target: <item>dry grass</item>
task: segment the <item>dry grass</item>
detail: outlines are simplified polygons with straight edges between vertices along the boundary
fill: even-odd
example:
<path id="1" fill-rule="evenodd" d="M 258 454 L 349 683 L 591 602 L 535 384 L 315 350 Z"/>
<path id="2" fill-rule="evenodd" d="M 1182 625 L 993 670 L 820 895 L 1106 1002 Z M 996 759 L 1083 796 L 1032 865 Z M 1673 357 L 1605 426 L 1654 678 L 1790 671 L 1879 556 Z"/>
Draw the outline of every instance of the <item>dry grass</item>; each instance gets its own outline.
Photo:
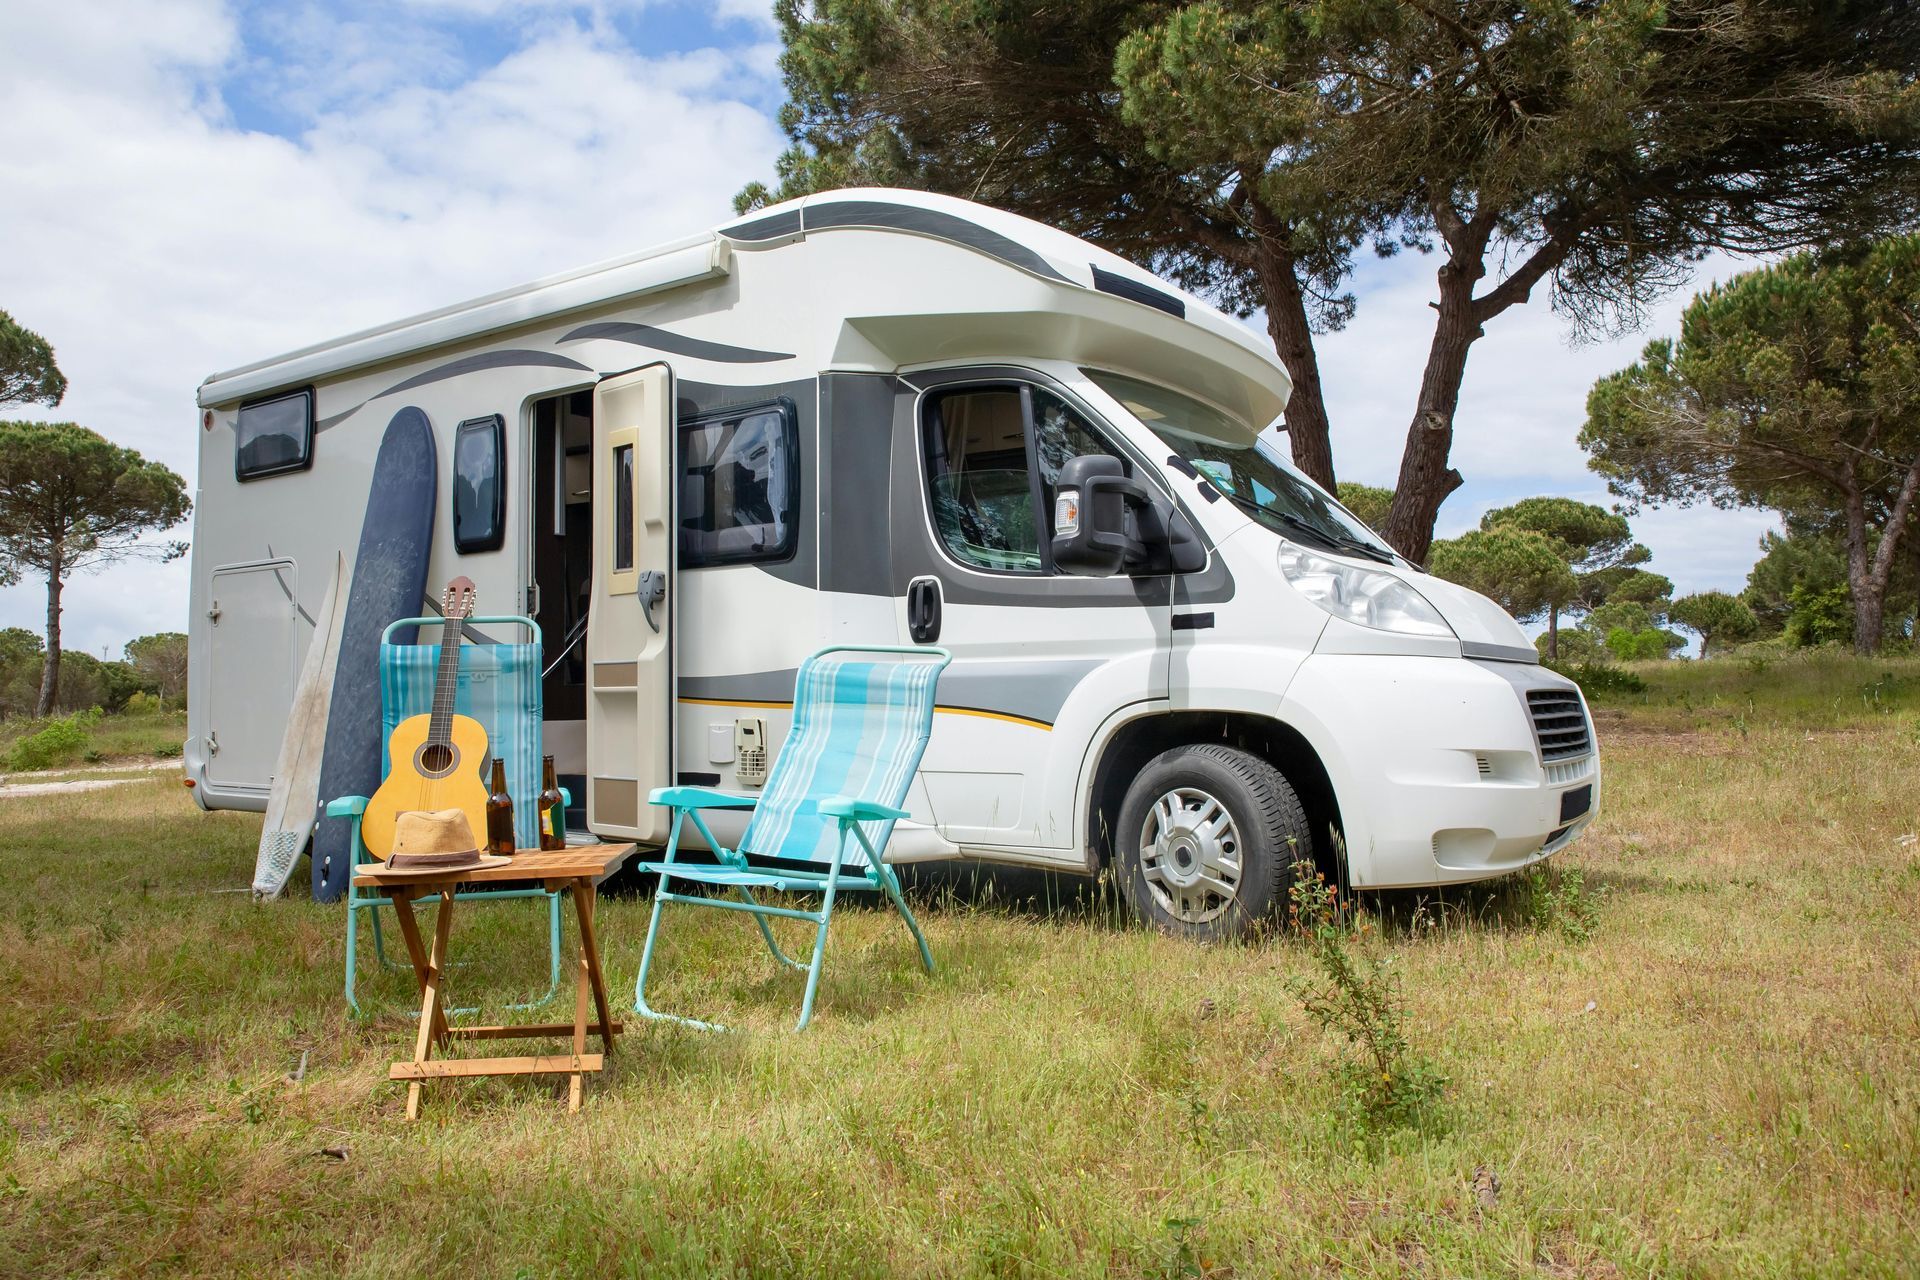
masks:
<path id="1" fill-rule="evenodd" d="M 1607 814 L 1565 863 L 1580 869 L 1597 918 L 1587 941 L 1531 924 L 1525 885 L 1378 903 L 1420 1044 L 1453 1079 L 1443 1122 L 1369 1146 L 1331 1121 L 1333 1046 L 1306 1022 L 1283 984 L 1308 962 L 1295 941 L 1201 949 L 1113 926 L 1098 909 L 1031 910 L 945 897 L 923 914 L 942 971 L 927 981 L 894 919 L 858 909 L 839 918 L 819 1017 L 804 1037 L 786 1034 L 798 997 L 738 921 L 684 916 L 661 960 L 663 1004 L 732 1016 L 750 1030 L 721 1038 L 647 1025 L 630 1036 L 576 1119 L 546 1085 L 491 1080 L 430 1090 L 426 1120 L 408 1127 L 383 1067 L 410 1043 L 405 974 L 369 981 L 372 1022 L 348 1020 L 339 999 L 340 912 L 299 900 L 256 909 L 244 896 L 258 820 L 192 812 L 175 780 L 0 806 L 0 950 L 9 971 L 0 1016 L 0 1274 L 945 1275 L 1911 1275 L 1920 1269 L 1920 846 L 1920 733 L 1906 711 L 1810 717 L 1790 689 L 1778 717 L 1756 696 L 1742 726 L 1720 716 L 1689 727 L 1661 700 L 1621 709 L 1607 744 Z M 543 970 L 535 910 L 521 903 L 464 908 L 455 991 L 508 998 Z M 601 926 L 616 983 L 632 983 L 648 903 L 606 901 Z M 1471 1187 L 1481 1166 L 1503 1183 L 1490 1206 Z"/>

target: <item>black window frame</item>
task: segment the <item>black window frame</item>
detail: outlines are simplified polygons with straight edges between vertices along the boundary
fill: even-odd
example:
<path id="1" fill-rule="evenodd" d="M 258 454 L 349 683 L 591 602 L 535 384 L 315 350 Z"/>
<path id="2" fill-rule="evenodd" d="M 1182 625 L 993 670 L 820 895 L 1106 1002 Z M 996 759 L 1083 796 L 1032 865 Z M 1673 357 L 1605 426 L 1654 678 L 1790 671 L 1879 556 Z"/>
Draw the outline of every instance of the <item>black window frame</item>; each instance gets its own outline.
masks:
<path id="1" fill-rule="evenodd" d="M 781 396 L 767 400 L 716 408 L 683 419 L 676 423 L 675 484 L 675 550 L 679 569 L 721 568 L 749 564 L 776 563 L 791 560 L 798 552 L 800 527 L 803 516 L 801 509 L 803 456 L 796 403 L 789 397 Z M 781 415 L 780 443 L 789 458 L 787 492 L 785 506 L 788 516 L 782 542 L 775 548 L 709 555 L 692 555 L 684 542 L 685 529 L 679 525 L 686 518 L 678 499 L 678 487 L 689 479 L 687 467 L 689 434 L 698 429 L 739 422 L 771 412 Z"/>
<path id="2" fill-rule="evenodd" d="M 1106 446 L 1110 455 L 1121 463 L 1124 476 L 1133 477 L 1139 473 L 1139 462 L 1117 438 L 1114 429 L 1102 417 L 1057 386 L 1010 377 L 989 377 L 973 380 L 961 380 L 925 388 L 918 407 L 921 487 L 929 529 L 940 554 L 956 567 L 976 573 L 1025 579 L 1063 577 L 1052 554 L 1052 511 L 1045 502 L 1044 483 L 1040 473 L 1035 392 L 1051 396 L 1083 421 L 1089 433 Z M 960 558 L 941 531 L 935 509 L 929 433 L 933 426 L 933 413 L 941 402 L 954 396 L 993 390 L 1009 390 L 1018 392 L 1022 417 L 1022 438 L 1041 566 L 1034 570 L 1000 568 L 966 562 Z"/>
<path id="3" fill-rule="evenodd" d="M 508 457 L 504 416 L 497 413 L 461 421 L 456 428 L 450 468 L 450 497 L 449 506 L 454 530 L 456 551 L 461 555 L 499 550 L 505 544 Z M 459 462 L 462 442 L 471 434 L 477 435 L 483 432 L 491 433 L 496 484 L 489 521 L 489 531 L 478 537 L 462 537 L 460 533 Z"/>
<path id="4" fill-rule="evenodd" d="M 275 476 L 309 470 L 312 464 L 316 431 L 316 391 L 312 385 L 280 391 L 242 401 L 236 413 L 234 429 L 235 435 L 234 472 L 236 481 L 246 483 Z M 250 469 L 243 466 L 241 452 L 243 446 L 242 423 L 245 414 L 250 410 L 304 397 L 306 407 L 304 435 L 300 455 L 296 460 Z"/>

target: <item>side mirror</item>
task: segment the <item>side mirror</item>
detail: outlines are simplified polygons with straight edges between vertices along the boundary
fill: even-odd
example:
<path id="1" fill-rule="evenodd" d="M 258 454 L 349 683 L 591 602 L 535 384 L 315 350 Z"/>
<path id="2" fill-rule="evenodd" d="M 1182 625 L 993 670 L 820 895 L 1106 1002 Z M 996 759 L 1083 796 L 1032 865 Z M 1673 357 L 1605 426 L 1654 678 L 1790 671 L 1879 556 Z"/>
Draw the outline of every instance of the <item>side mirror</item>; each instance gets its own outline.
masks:
<path id="1" fill-rule="evenodd" d="M 1062 572 L 1080 576 L 1111 576 L 1131 562 L 1138 562 L 1148 553 L 1135 509 L 1152 505 L 1148 489 L 1125 476 L 1122 462 L 1108 455 L 1087 455 L 1068 460 L 1061 469 L 1056 486 L 1051 546 L 1054 562 Z"/>

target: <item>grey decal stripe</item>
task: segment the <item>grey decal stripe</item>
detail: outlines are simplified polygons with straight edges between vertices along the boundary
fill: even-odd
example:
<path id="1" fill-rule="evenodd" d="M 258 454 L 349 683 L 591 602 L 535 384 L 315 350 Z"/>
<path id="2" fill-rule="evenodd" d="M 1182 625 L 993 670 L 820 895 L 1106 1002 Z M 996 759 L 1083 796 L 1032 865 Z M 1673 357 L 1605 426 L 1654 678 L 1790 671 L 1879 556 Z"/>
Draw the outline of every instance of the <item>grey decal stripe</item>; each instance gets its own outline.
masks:
<path id="1" fill-rule="evenodd" d="M 275 567 L 272 572 L 278 586 L 289 601 L 293 604 L 296 611 L 309 625 L 317 627 L 317 622 L 304 608 L 294 595 L 283 577 L 279 568 Z M 269 560 L 278 558 L 270 543 L 267 543 L 267 552 Z"/>
<path id="2" fill-rule="evenodd" d="M 1063 659 L 1059 660 L 957 661 L 940 677 L 938 707 L 950 711 L 975 711 L 1007 716 L 1051 726 L 1076 686 L 1101 663 L 1091 659 Z M 680 699 L 735 704 L 790 703 L 794 695 L 795 669 L 724 676 L 679 676 L 676 693 Z"/>
<path id="3" fill-rule="evenodd" d="M 801 211 L 805 232 L 837 227 L 868 227 L 916 232 L 970 247 L 1045 278 L 1072 283 L 1041 256 L 1028 247 L 966 219 L 945 212 L 889 202 L 850 200 L 808 205 Z"/>
<path id="4" fill-rule="evenodd" d="M 1175 296 L 1107 270 L 1097 265 L 1091 265 L 1092 279 L 1097 290 L 1152 307 L 1179 318 L 1185 319 L 1185 306 L 1183 301 Z"/>
<path id="5" fill-rule="evenodd" d="M 478 371 L 507 367 L 547 367 L 593 373 L 590 367 L 556 353 L 527 349 L 508 349 L 479 353 L 459 358 L 409 378 L 376 394 L 370 400 L 381 398 L 424 385 Z"/>
<path id="6" fill-rule="evenodd" d="M 314 429 L 316 434 L 323 432 L 345 420 L 364 406 L 364 401 L 345 411 L 316 421 Z"/>
<path id="7" fill-rule="evenodd" d="M 801 228 L 800 210 L 789 210 L 784 212 L 739 223 L 721 230 L 720 234 L 732 239 L 747 241 L 763 241 L 797 233 Z"/>
<path id="8" fill-rule="evenodd" d="M 712 362 L 743 364 L 776 362 L 795 358 L 791 353 L 746 348 L 689 337 L 644 324 L 628 322 L 597 322 L 574 329 L 560 338 L 559 342 L 595 339 L 606 339 Z"/>

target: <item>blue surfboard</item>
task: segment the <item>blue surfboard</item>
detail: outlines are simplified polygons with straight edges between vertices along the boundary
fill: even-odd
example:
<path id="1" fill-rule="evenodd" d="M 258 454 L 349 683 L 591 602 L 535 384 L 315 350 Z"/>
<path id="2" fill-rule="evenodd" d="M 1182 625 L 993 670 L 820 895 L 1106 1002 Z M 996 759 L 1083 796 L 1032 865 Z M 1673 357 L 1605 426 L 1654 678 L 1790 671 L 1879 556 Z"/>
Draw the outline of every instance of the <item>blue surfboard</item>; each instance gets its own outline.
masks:
<path id="1" fill-rule="evenodd" d="M 382 711 L 378 652 L 383 630 L 396 619 L 420 615 L 425 594 L 438 484 L 436 448 L 429 420 L 421 410 L 407 406 L 394 415 L 385 432 L 375 460 L 372 483 L 352 575 L 334 679 L 320 777 L 319 797 L 323 803 L 346 795 L 370 796 L 380 783 Z M 332 902 L 345 894 L 351 874 L 350 819 L 322 817 L 314 837 L 311 890 L 315 901 Z"/>

